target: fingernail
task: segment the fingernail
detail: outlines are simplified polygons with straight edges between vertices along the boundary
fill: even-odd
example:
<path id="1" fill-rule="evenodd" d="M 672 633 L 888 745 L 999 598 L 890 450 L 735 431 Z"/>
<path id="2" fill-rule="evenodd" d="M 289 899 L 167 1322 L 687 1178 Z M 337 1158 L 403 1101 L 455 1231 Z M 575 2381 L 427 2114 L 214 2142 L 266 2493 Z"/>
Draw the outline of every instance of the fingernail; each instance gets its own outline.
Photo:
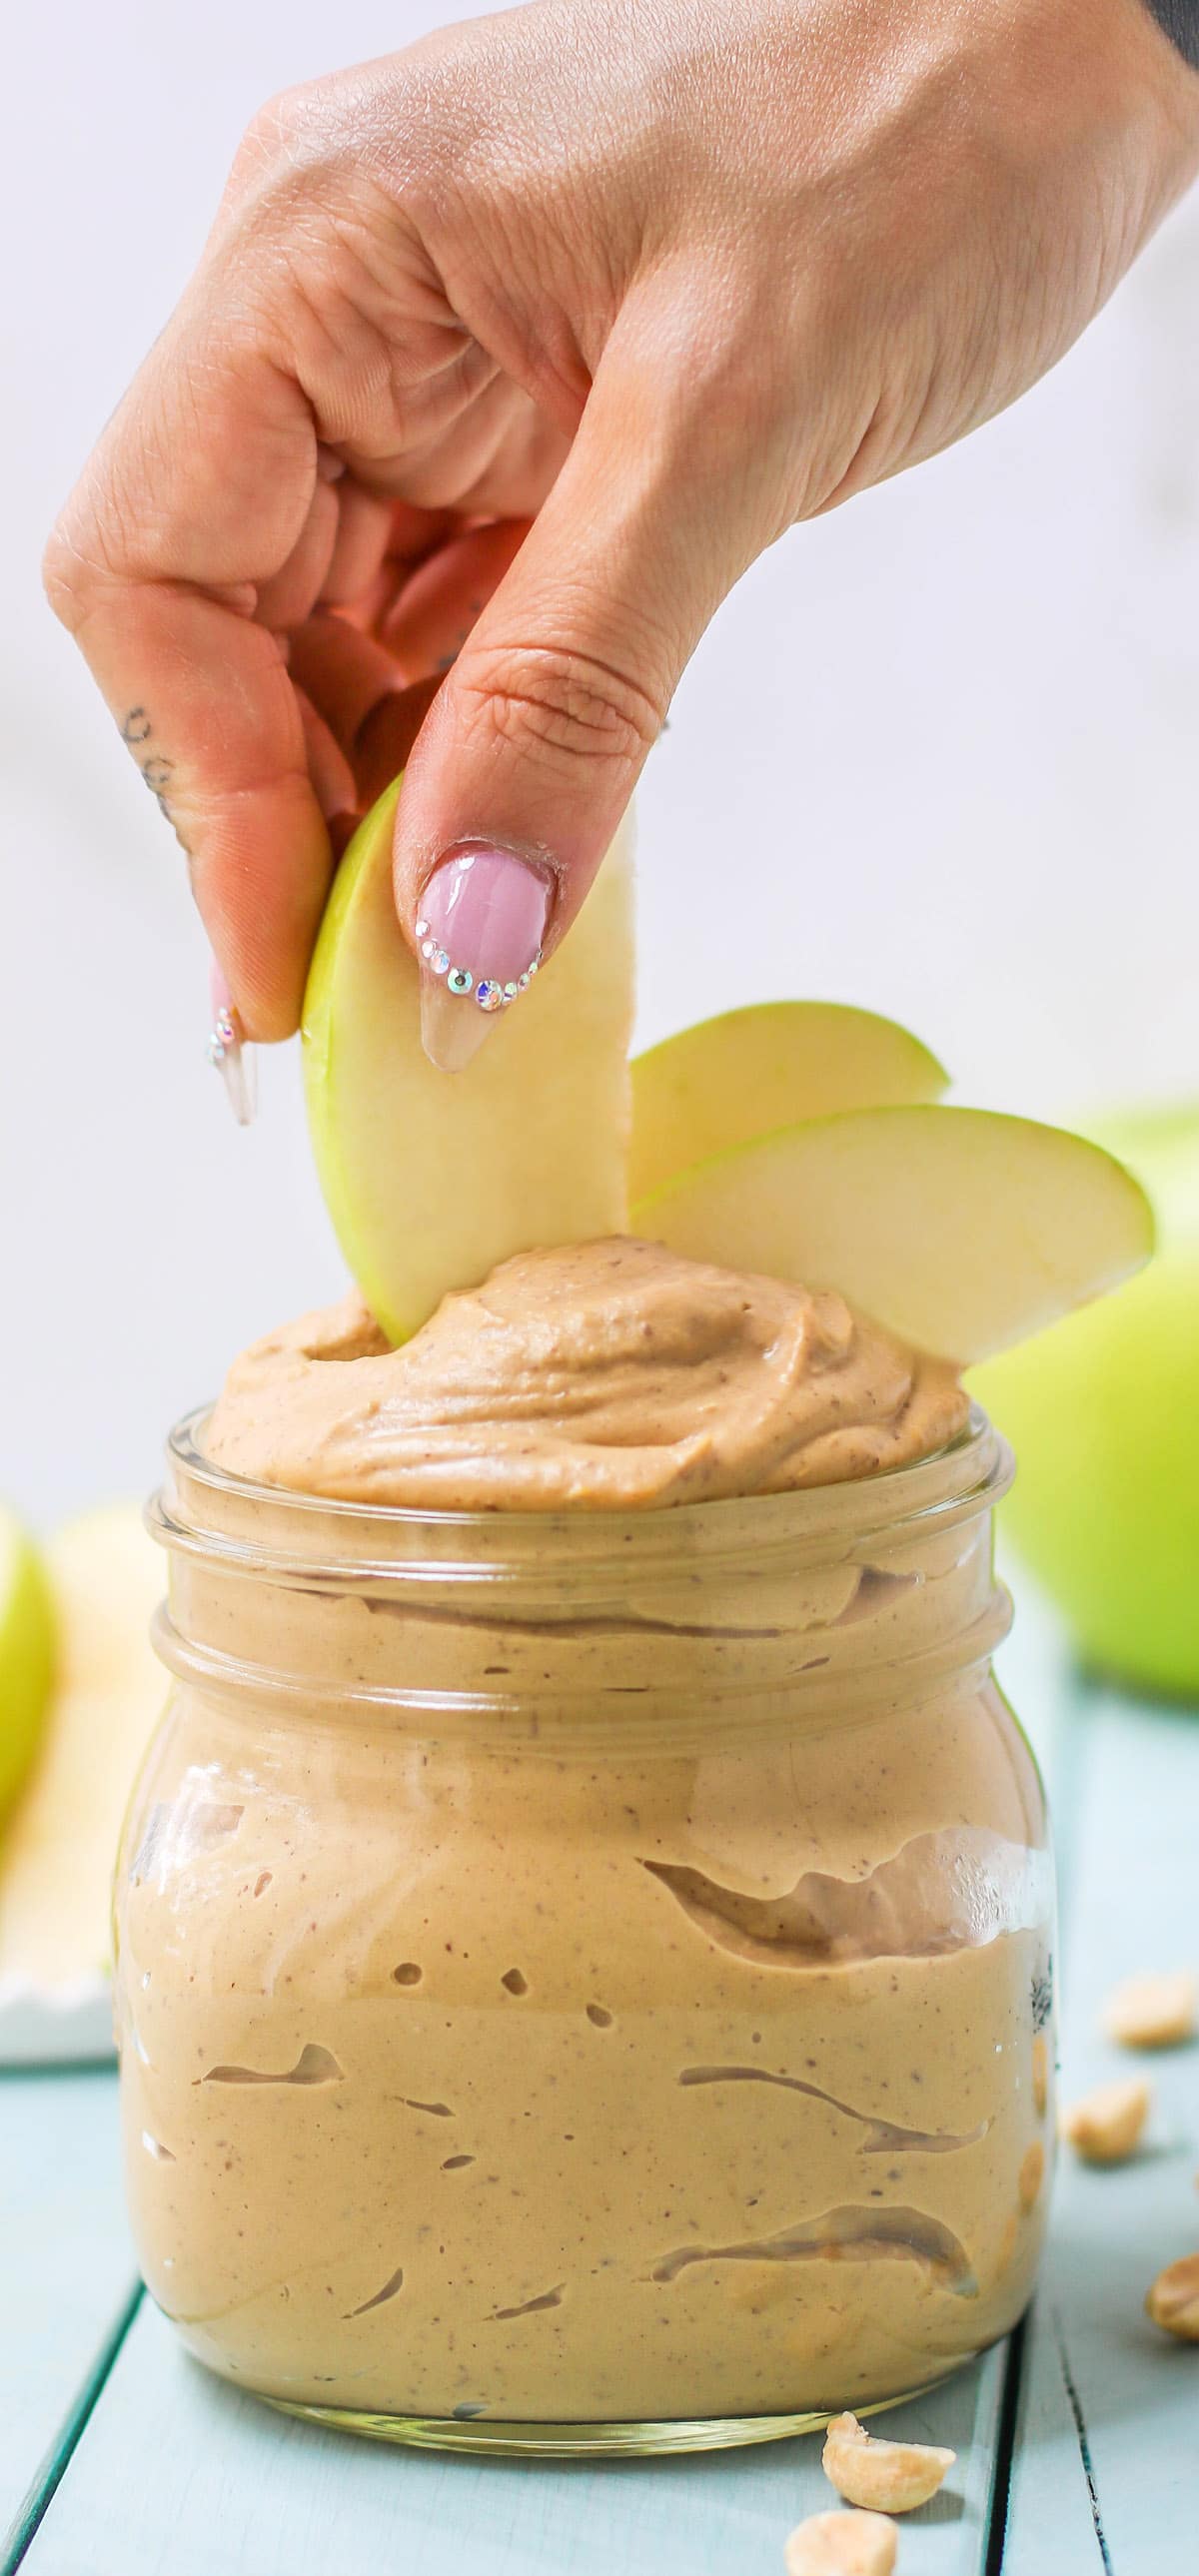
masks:
<path id="1" fill-rule="evenodd" d="M 215 961 L 210 970 L 210 996 L 212 1024 L 207 1044 L 208 1061 L 220 1072 L 236 1123 L 244 1128 L 252 1123 L 257 1107 L 257 1078 L 254 1051 L 245 1038 L 240 1018 L 232 1002 L 228 986 Z"/>
<path id="2" fill-rule="evenodd" d="M 458 1071 L 472 1058 L 498 1014 L 516 1001 L 537 973 L 553 892 L 551 873 L 506 850 L 484 845 L 468 846 L 440 862 L 425 885 L 414 931 L 421 968 L 422 1038 L 426 1053 L 441 1070 Z"/>

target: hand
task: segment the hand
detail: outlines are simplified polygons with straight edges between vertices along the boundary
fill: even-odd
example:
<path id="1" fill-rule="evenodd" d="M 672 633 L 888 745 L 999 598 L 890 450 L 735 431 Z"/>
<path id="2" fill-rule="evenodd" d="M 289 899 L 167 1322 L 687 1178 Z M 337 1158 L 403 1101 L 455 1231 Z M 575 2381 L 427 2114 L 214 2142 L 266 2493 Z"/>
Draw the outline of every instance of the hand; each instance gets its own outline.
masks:
<path id="1" fill-rule="evenodd" d="M 476 974 L 568 930 L 705 625 L 745 567 L 786 529 L 940 449 L 1014 399 L 1072 344 L 1199 163 L 1199 80 L 1136 0 L 658 0 L 544 0 L 279 98 L 249 129 L 199 270 L 96 450 L 50 541 L 47 586 L 189 855 L 197 900 L 248 1033 L 276 1039 L 295 1028 L 312 945 L 344 823 L 413 749 L 395 841 L 396 907 L 409 940 L 422 906 Z M 438 865 L 465 842 L 488 853 L 455 914 Z M 433 1052 L 454 1061 L 453 1011 L 442 986 L 430 1016 Z"/>

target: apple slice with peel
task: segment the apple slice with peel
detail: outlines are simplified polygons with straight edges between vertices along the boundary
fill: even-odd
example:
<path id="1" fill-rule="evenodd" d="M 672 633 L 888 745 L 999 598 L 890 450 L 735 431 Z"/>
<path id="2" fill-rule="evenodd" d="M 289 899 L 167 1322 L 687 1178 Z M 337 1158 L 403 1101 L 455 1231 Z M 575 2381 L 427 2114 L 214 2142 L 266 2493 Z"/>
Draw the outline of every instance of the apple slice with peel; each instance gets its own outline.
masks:
<path id="1" fill-rule="evenodd" d="M 39 1552 L 30 1536 L 11 1513 L 0 1507 L 0 1817 L 8 1809 L 33 1761 L 52 1689 L 55 1655 L 55 1617 L 50 1587 Z"/>
<path id="2" fill-rule="evenodd" d="M 932 1053 L 898 1023 L 865 1010 L 831 1003 L 784 1001 L 740 1008 L 699 1023 L 666 1039 L 634 1060 L 630 1195 L 634 1203 L 693 1164 L 795 1122 L 860 1108 L 938 1100 L 949 1078 Z"/>
<path id="3" fill-rule="evenodd" d="M 1122 1163 L 1074 1134 L 1021 1119 L 963 1108 L 919 1104 L 851 1111 L 776 1132 L 685 1171 L 633 1207 L 634 1229 L 694 1258 L 838 1291 L 915 1348 L 967 1365 L 1027 1337 L 1137 1270 L 1153 1250 L 1153 1225 L 1148 1200 Z"/>
<path id="4" fill-rule="evenodd" d="M 627 1054 L 633 1003 L 631 828 L 624 825 L 567 940 L 493 1029 L 481 1054 L 456 1074 L 434 1069 L 420 1045 L 419 972 L 397 925 L 392 902 L 391 853 L 398 780 L 371 809 L 341 861 L 312 961 L 303 1011 L 303 1057 L 310 1132 L 322 1190 L 347 1263 L 376 1319 L 394 1342 L 410 1337 L 450 1289 L 478 1284 L 498 1262 L 522 1250 L 620 1233 L 626 1228 L 630 1082 Z"/>

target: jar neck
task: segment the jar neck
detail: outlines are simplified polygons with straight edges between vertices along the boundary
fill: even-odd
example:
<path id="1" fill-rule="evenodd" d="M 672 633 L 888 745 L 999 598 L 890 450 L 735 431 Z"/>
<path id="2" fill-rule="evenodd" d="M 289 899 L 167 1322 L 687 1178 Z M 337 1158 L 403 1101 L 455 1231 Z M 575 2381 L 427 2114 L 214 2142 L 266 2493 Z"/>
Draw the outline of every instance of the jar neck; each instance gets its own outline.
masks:
<path id="1" fill-rule="evenodd" d="M 992 1575 L 991 1512 L 1012 1477 L 1010 1452 L 977 1408 L 961 1441 L 919 1465 L 842 1485 L 646 1513 L 422 1513 L 342 1503 L 245 1483 L 203 1458 L 203 1418 L 191 1417 L 171 1438 L 164 1486 L 151 1507 L 150 1526 L 171 1556 L 169 1605 L 160 1619 L 158 1645 L 169 1667 L 214 1692 L 314 1710 L 370 1710 L 447 1732 L 476 1731 L 485 1719 L 549 1743 L 595 1723 L 660 1730 L 709 1723 L 764 1725 L 850 1713 L 859 1698 L 877 1714 L 880 1689 L 908 1697 L 988 1657 L 1008 1625 L 1008 1604 Z"/>

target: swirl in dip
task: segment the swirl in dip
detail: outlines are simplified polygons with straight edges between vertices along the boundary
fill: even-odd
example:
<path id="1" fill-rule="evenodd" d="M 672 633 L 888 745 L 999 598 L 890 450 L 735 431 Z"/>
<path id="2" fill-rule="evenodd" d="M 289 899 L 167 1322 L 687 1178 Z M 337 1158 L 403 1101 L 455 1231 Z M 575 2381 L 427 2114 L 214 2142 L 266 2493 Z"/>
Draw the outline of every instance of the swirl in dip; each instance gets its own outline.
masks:
<path id="1" fill-rule="evenodd" d="M 331 1497 L 428 1509 L 634 1509 L 812 1487 L 907 1464 L 945 1446 L 964 1428 L 968 1406 L 951 1366 L 913 1354 L 851 1311 L 842 1298 L 689 1261 L 655 1244 L 622 1238 L 522 1255 L 502 1265 L 480 1289 L 450 1295 L 408 1345 L 391 1350 L 358 1297 L 268 1334 L 235 1363 L 206 1435 L 209 1456 L 241 1476 Z"/>

